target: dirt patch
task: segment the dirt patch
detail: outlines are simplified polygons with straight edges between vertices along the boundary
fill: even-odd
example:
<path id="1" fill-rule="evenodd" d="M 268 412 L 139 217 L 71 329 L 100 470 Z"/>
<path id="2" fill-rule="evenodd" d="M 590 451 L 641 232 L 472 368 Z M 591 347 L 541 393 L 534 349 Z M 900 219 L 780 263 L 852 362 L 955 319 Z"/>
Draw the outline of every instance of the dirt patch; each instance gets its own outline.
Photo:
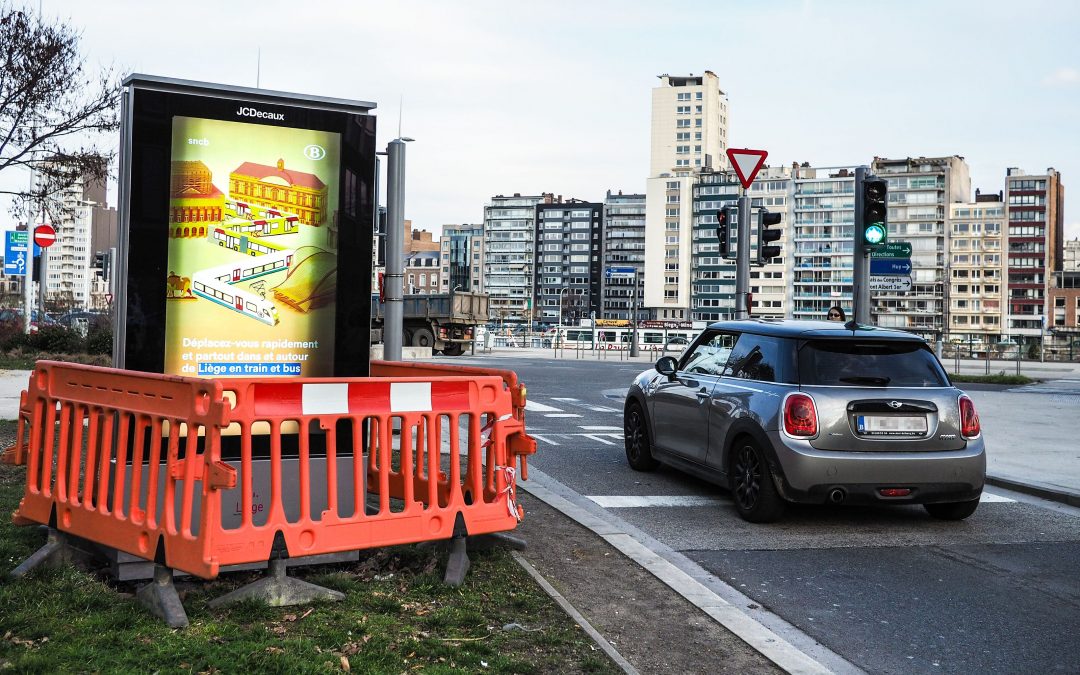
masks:
<path id="1" fill-rule="evenodd" d="M 522 554 L 635 668 L 644 673 L 748 673 L 782 672 L 776 666 L 655 577 L 590 531 L 531 495 L 523 494 L 520 499 L 528 515 L 513 533 L 528 540 L 528 548 Z"/>

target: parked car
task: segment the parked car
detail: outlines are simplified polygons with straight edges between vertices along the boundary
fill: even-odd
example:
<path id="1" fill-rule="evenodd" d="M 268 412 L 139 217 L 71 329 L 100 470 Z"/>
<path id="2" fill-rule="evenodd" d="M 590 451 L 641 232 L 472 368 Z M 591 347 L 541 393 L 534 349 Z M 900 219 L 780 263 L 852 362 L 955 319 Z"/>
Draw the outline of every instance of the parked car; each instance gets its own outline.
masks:
<path id="1" fill-rule="evenodd" d="M 952 520 L 967 518 L 977 509 L 985 478 L 985 454 L 979 419 L 971 399 L 953 385 L 927 342 L 906 332 L 825 321 L 751 320 L 712 323 L 680 357 L 660 357 L 654 369 L 640 374 L 628 390 L 624 411 L 625 452 L 631 468 L 647 472 L 662 463 L 730 488 L 738 514 L 751 523 L 779 520 L 787 503 L 920 504 L 934 517 Z"/>

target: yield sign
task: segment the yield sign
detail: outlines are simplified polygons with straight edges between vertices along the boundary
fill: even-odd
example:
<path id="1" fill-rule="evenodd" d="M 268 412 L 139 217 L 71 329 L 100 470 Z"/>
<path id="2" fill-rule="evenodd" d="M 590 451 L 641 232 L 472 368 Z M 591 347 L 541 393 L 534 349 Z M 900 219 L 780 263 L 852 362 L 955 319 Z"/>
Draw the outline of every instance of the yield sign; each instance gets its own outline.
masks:
<path id="1" fill-rule="evenodd" d="M 744 189 L 749 189 L 757 173 L 763 164 L 767 156 L 767 150 L 736 149 L 728 148 L 727 155 Z"/>

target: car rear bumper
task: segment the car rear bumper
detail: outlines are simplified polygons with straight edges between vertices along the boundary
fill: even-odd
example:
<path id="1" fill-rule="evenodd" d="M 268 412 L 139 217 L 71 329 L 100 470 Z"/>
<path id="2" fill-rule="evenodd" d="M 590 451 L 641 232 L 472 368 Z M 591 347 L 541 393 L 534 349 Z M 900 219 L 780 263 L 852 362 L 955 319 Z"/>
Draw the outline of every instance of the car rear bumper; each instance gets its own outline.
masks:
<path id="1" fill-rule="evenodd" d="M 931 452 L 850 452 L 817 450 L 805 441 L 794 440 L 773 431 L 769 436 L 775 450 L 783 496 L 790 501 L 808 503 L 823 503 L 836 500 L 835 490 L 839 490 L 843 503 L 911 503 L 915 504 L 966 501 L 979 498 L 985 482 L 986 460 L 982 438 L 968 441 L 965 448 L 953 451 Z M 911 494 L 899 497 L 886 497 L 879 494 L 882 488 L 908 488 Z"/>

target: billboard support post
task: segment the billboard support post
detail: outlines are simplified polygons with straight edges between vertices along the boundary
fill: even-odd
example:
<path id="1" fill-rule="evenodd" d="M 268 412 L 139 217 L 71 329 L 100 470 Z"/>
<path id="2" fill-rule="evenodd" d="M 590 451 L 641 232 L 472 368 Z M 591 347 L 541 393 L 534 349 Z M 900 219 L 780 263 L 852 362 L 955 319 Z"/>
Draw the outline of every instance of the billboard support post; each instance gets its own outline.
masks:
<path id="1" fill-rule="evenodd" d="M 383 340 L 384 348 L 384 359 L 390 361 L 400 361 L 402 357 L 403 331 L 403 286 L 404 266 L 403 253 L 405 150 L 405 141 L 399 138 L 388 143 L 387 200 L 387 222 L 385 264 L 386 269 L 384 299 L 385 303 Z"/>

